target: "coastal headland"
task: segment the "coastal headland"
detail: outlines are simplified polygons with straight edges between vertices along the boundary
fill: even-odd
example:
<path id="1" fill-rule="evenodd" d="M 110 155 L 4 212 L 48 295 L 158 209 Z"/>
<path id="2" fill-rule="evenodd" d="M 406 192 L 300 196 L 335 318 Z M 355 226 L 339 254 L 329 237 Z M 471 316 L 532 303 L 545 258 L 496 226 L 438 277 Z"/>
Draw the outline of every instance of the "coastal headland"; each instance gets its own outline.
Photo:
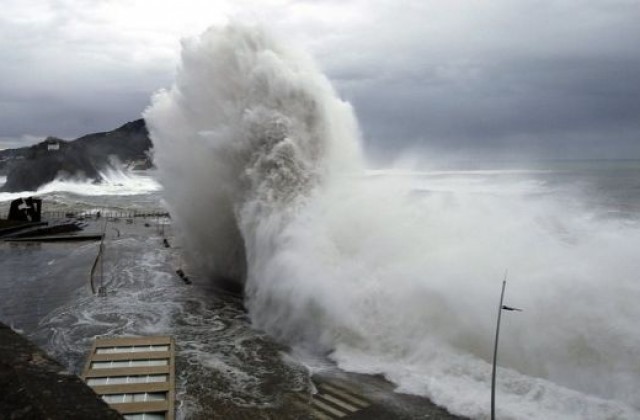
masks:
<path id="1" fill-rule="evenodd" d="M 148 169 L 151 165 L 148 153 L 152 145 L 144 120 L 138 119 L 111 131 L 89 134 L 69 141 L 54 137 L 49 137 L 36 145 L 17 149 L 0 150 L 0 175 L 7 175 L 6 184 L 0 188 L 2 192 L 36 191 L 39 187 L 59 178 L 84 179 L 99 181 L 101 172 L 117 162 L 131 166 L 136 169 Z"/>

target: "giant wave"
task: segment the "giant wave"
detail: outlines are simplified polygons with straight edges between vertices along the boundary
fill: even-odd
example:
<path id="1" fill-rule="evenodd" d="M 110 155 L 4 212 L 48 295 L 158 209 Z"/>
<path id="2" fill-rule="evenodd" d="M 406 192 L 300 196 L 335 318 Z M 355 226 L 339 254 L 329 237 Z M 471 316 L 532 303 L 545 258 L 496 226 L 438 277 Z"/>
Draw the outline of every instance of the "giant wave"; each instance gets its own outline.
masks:
<path id="1" fill-rule="evenodd" d="M 144 115 L 150 129 L 163 192 L 192 261 L 213 278 L 232 278 L 244 283 L 247 305 L 253 324 L 288 344 L 327 354 L 345 370 L 383 374 L 403 391 L 427 396 L 454 413 L 479 418 L 488 417 L 491 344 L 499 282 L 505 266 L 512 272 L 507 297 L 527 311 L 505 320 L 498 388 L 500 418 L 637 418 L 640 414 L 640 369 L 637 362 L 640 287 L 636 279 L 640 266 L 634 252 L 640 247 L 640 228 L 615 221 L 594 219 L 579 202 L 568 206 L 548 195 L 414 194 L 405 176 L 368 176 L 361 153 L 358 128 L 350 105 L 341 100 L 308 55 L 285 46 L 261 28 L 234 24 L 211 28 L 199 37 L 183 42 L 181 62 L 173 87 L 157 93 Z"/>

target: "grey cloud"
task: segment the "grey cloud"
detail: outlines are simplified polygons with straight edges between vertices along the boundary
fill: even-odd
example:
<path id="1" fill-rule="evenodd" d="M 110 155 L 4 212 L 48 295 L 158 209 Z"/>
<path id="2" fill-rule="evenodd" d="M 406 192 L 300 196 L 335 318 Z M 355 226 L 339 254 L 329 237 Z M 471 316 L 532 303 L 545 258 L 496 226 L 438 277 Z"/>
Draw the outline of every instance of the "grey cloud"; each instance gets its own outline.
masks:
<path id="1" fill-rule="evenodd" d="M 67 138 L 72 138 L 91 132 L 108 130 L 139 117 L 153 91 L 170 82 L 174 61 L 146 60 L 135 59 L 140 56 L 139 46 L 109 32 L 108 26 L 91 13 L 100 2 L 57 1 L 33 2 L 25 1 L 23 7 L 14 6 L 20 2 L 8 2 L 9 10 L 0 17 L 0 54 L 3 58 L 3 64 L 0 68 L 0 78 L 3 82 L 0 88 L 0 137 L 12 140 L 13 145 L 24 135 L 40 137 L 51 135 Z"/>
<path id="2" fill-rule="evenodd" d="M 595 5 L 591 2 L 578 2 L 569 6 L 564 2 L 546 2 L 495 3 L 480 11 L 486 15 L 468 17 L 465 22 L 435 22 L 425 19 L 424 26 L 434 26 L 412 34 L 406 40 L 400 28 L 410 26 L 409 33 L 417 29 L 410 24 L 416 17 L 387 11 L 386 18 L 374 19 L 378 24 L 374 35 L 368 39 L 360 66 L 351 59 L 329 58 L 329 73 L 336 79 L 342 94 L 353 102 L 360 118 L 368 145 L 385 150 L 421 146 L 436 149 L 495 154 L 526 150 L 545 157 L 626 157 L 640 155 L 640 52 L 635 46 L 635 40 L 640 39 L 640 28 L 636 23 L 640 13 L 637 3 L 617 2 Z M 356 73 L 344 63 L 370 70 L 360 81 L 350 76 Z M 355 49 L 354 44 L 343 45 L 342 54 Z M 443 33 L 443 38 L 431 39 L 426 36 L 435 32 Z M 386 47 L 376 51 L 375 42 Z"/>
<path id="3" fill-rule="evenodd" d="M 640 51 L 635 44 L 640 37 L 640 7 L 635 0 L 588 1 L 537 0 L 477 2 L 443 2 L 439 0 L 354 0 L 345 3 L 333 0 L 295 2 L 274 9 L 246 1 L 248 17 L 256 10 L 264 14 L 263 21 L 274 27 L 276 33 L 311 51 L 336 85 L 340 95 L 353 102 L 369 148 L 385 151 L 419 147 L 450 152 L 495 154 L 525 151 L 544 156 L 608 157 L 640 155 Z M 109 129 L 141 114 L 153 90 L 170 85 L 179 42 L 160 32 L 142 35 L 116 31 L 92 2 L 61 1 L 33 3 L 42 17 L 13 19 L 11 10 L 0 19 L 1 80 L 9 82 L 0 85 L 0 137 L 20 138 L 23 134 L 72 136 Z"/>
<path id="4" fill-rule="evenodd" d="M 413 147 L 416 143 L 444 148 L 482 149 L 486 148 L 496 152 L 525 147 L 547 155 L 559 154 L 563 157 L 577 157 L 610 156 L 613 148 L 621 156 L 640 152 L 640 74 L 640 63 L 633 60 L 567 60 L 551 63 L 526 60 L 491 65 L 486 75 L 465 83 L 437 80 L 427 83 L 396 82 L 379 85 L 377 89 L 346 88 L 362 121 L 368 121 L 363 127 L 371 145 L 384 148 L 404 146 Z M 589 147 L 581 147 L 580 138 L 589 143 Z"/>

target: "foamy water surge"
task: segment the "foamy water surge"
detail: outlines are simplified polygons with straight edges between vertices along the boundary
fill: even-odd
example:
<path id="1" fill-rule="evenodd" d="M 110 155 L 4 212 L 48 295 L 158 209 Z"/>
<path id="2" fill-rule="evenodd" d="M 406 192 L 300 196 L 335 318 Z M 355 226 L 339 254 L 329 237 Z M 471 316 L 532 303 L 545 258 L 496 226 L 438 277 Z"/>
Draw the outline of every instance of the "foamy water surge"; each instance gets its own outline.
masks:
<path id="1" fill-rule="evenodd" d="M 284 342 L 326 353 L 345 370 L 383 374 L 403 391 L 427 396 L 455 413 L 483 419 L 489 415 L 491 345 L 501 278 L 505 268 L 510 270 L 507 302 L 525 308 L 524 313 L 504 315 L 498 388 L 499 418 L 637 418 L 640 414 L 640 368 L 637 350 L 640 346 L 640 288 L 638 284 L 640 237 L 639 226 L 597 219 L 576 200 L 557 201 L 554 195 L 513 193 L 507 195 L 451 193 L 416 194 L 405 176 L 367 176 L 361 156 L 358 130 L 350 106 L 337 97 L 328 81 L 317 69 L 310 58 L 279 43 L 261 29 L 234 25 L 211 29 L 198 38 L 183 42 L 182 63 L 173 87 L 156 95 L 145 114 L 156 150 L 155 157 L 167 201 L 191 258 L 213 276 L 245 279 L 246 303 L 254 324 Z"/>
<path id="2" fill-rule="evenodd" d="M 66 178 L 58 178 L 53 181 L 42 186 L 36 191 L 26 191 L 11 193 L 0 193 L 0 202 L 9 201 L 14 199 L 33 195 L 38 196 L 57 193 L 67 193 L 84 196 L 123 196 L 145 194 L 159 190 L 160 186 L 152 177 L 145 173 L 136 173 L 124 170 L 117 167 L 110 167 L 100 172 L 100 180 L 95 182 L 84 179 Z M 0 177 L 0 186 L 6 182 L 6 177 Z"/>

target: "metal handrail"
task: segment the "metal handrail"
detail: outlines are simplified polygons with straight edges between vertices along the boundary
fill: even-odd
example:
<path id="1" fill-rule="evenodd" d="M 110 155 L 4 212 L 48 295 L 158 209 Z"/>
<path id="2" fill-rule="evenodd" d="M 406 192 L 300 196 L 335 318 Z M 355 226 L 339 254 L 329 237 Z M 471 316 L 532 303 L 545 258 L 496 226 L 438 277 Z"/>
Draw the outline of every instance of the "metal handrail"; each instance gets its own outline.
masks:
<path id="1" fill-rule="evenodd" d="M 100 214 L 99 218 L 112 219 L 149 218 L 172 218 L 169 212 L 150 211 L 115 211 L 108 209 L 93 209 L 89 211 L 45 211 L 41 213 L 43 220 L 52 219 L 87 218 L 95 218 Z M 8 212 L 2 212 L 0 215 L 0 219 L 6 219 L 8 216 Z"/>

